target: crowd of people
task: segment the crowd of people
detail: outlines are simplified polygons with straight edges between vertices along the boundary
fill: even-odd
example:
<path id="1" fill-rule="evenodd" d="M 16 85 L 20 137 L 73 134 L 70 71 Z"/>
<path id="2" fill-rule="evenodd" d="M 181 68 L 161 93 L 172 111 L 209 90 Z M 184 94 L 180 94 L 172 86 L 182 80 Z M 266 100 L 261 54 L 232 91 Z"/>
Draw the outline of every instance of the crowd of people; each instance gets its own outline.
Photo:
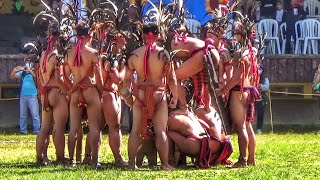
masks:
<path id="1" fill-rule="evenodd" d="M 56 162 L 64 164 L 75 164 L 75 148 L 82 122 L 88 119 L 89 134 L 88 133 L 83 163 L 90 164 L 95 168 L 100 168 L 99 157 L 101 141 L 101 132 L 106 124 L 109 130 L 109 143 L 117 166 L 135 169 L 140 165 L 145 154 L 150 165 L 156 165 L 158 151 L 161 162 L 161 169 L 171 170 L 180 165 L 185 164 L 187 155 L 195 159 L 194 164 L 201 168 L 207 168 L 213 165 L 226 164 L 233 168 L 245 167 L 249 165 L 255 165 L 256 138 L 252 125 L 255 115 L 255 101 L 261 100 L 261 92 L 268 88 L 268 82 L 264 79 L 260 82 L 263 66 L 260 62 L 260 54 L 262 47 L 254 48 L 255 31 L 254 20 L 245 15 L 252 10 L 247 10 L 240 13 L 231 8 L 222 16 L 208 21 L 202 29 L 203 37 L 199 38 L 189 32 L 184 23 L 184 8 L 180 1 L 164 6 L 156 7 L 153 3 L 145 18 L 141 18 L 137 7 L 134 3 L 125 10 L 108 1 L 92 9 L 87 16 L 78 21 L 75 17 L 78 10 L 65 3 L 69 10 L 63 13 L 48 9 L 35 17 L 34 24 L 40 30 L 37 42 L 31 43 L 28 57 L 34 65 L 26 71 L 35 79 L 42 106 L 42 124 L 36 140 L 36 155 L 38 164 L 49 164 L 47 152 L 51 131 L 56 152 Z M 128 142 L 128 162 L 121 156 L 122 137 L 120 128 L 121 122 L 121 98 L 133 111 L 133 123 Z M 239 153 L 238 161 L 233 163 L 228 159 L 233 151 L 229 135 L 231 129 L 238 133 Z M 230 15 L 237 13 L 233 39 L 228 40 L 224 38 Z M 70 117 L 70 127 L 67 145 L 69 156 L 65 159 L 65 130 L 68 117 Z M 17 68 L 12 75 L 20 78 L 25 69 Z M 129 23 L 120 23 L 124 15 Z"/>

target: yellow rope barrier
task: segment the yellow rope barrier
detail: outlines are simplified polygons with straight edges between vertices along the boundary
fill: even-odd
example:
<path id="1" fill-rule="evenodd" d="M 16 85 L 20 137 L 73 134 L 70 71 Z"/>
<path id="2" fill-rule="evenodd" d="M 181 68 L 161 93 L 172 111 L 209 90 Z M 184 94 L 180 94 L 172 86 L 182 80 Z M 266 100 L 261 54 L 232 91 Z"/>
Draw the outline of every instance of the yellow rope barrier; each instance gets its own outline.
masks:
<path id="1" fill-rule="evenodd" d="M 281 94 L 294 95 L 309 96 L 320 96 L 320 94 L 311 94 L 297 93 L 286 92 L 276 91 L 269 91 L 272 93 L 277 94 Z"/>
<path id="2" fill-rule="evenodd" d="M 15 100 L 19 100 L 21 98 L 3 98 L 5 99 L 1 98 L 0 101 L 6 101 Z"/>

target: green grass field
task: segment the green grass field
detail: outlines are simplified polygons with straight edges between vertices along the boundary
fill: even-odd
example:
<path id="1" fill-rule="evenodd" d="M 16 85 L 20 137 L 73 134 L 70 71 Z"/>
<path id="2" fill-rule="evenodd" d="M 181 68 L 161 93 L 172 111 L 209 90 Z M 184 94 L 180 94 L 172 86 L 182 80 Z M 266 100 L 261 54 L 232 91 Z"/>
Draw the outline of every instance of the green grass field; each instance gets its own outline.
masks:
<path id="1" fill-rule="evenodd" d="M 192 166 L 174 171 L 169 171 L 152 170 L 145 168 L 135 171 L 126 170 L 117 168 L 112 165 L 113 159 L 112 154 L 107 141 L 107 135 L 103 135 L 103 144 L 101 149 L 100 160 L 105 167 L 105 170 L 92 170 L 89 166 L 79 165 L 75 167 L 68 167 L 52 165 L 45 167 L 38 167 L 34 165 L 35 159 L 35 135 L 0 135 L 0 179 L 131 179 L 129 180 L 138 179 L 320 179 L 320 135 L 314 134 L 302 134 L 288 133 L 286 134 L 269 134 L 257 135 L 257 166 L 240 169 L 229 169 L 224 166 L 213 167 L 209 169 L 203 170 L 193 168 Z M 231 157 L 232 162 L 236 160 L 238 156 L 237 137 L 233 134 L 232 139 L 234 148 L 234 152 Z M 127 160 L 127 135 L 124 135 L 122 153 Z M 54 149 L 51 140 L 49 151 L 49 157 L 54 161 Z"/>

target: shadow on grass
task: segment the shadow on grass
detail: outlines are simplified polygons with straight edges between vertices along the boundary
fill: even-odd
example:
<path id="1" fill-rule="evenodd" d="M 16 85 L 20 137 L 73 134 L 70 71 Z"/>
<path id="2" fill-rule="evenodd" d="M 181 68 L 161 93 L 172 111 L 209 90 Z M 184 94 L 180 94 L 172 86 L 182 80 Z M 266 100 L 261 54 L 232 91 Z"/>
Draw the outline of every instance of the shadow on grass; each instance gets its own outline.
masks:
<path id="1" fill-rule="evenodd" d="M 90 165 L 78 164 L 75 167 L 64 165 L 51 164 L 47 166 L 41 166 L 35 163 L 31 162 L 24 163 L 20 163 L 16 162 L 18 163 L 2 163 L 0 166 L 2 170 L 6 169 L 10 169 L 7 173 L 14 175 L 27 175 L 37 173 L 45 173 L 64 172 L 95 171 L 115 170 L 125 172 L 155 172 L 162 171 L 160 166 L 148 167 L 150 166 L 145 165 L 140 168 L 136 170 L 131 170 L 124 167 L 118 167 L 113 163 L 101 163 L 101 167 L 97 169 L 93 169 Z M 212 166 L 211 168 L 207 169 L 202 169 L 195 167 L 192 163 L 187 165 L 177 167 L 174 171 L 186 171 L 195 170 L 199 171 L 214 170 L 220 170 L 229 169 L 226 167 L 221 169 L 216 166 Z M 20 170 L 15 170 L 15 169 L 19 169 Z"/>
<path id="2" fill-rule="evenodd" d="M 283 134 L 292 133 L 301 134 L 310 133 L 314 133 L 320 130 L 320 125 L 274 125 L 273 129 L 273 133 L 276 134 Z M 15 128 L 0 128 L 0 134 L 7 135 L 21 135 L 18 127 L 13 127 Z M 266 133 L 271 133 L 272 131 L 272 129 L 270 125 L 265 125 L 263 128 L 263 132 Z M 107 127 L 103 129 L 103 134 L 108 134 L 108 127 Z M 123 129 L 122 131 L 123 135 L 129 134 L 127 129 Z M 88 128 L 84 128 L 84 133 L 87 134 L 88 132 Z M 68 133 L 66 130 L 66 134 Z"/>

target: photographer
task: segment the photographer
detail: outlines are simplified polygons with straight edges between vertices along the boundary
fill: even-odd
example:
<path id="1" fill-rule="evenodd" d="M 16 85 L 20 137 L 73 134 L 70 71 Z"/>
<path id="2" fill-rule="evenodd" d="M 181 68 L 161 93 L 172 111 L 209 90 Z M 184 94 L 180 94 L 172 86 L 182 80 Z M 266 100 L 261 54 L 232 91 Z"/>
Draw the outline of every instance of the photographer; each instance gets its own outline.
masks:
<path id="1" fill-rule="evenodd" d="M 19 66 L 15 67 L 11 73 L 11 78 L 14 79 L 20 79 L 20 132 L 23 134 L 27 134 L 27 126 L 28 108 L 30 111 L 32 116 L 33 124 L 33 132 L 34 134 L 38 134 L 40 127 L 39 106 L 37 96 L 37 90 L 35 82 L 35 75 L 33 71 L 33 64 L 28 57 L 25 60 L 25 66 Z"/>

